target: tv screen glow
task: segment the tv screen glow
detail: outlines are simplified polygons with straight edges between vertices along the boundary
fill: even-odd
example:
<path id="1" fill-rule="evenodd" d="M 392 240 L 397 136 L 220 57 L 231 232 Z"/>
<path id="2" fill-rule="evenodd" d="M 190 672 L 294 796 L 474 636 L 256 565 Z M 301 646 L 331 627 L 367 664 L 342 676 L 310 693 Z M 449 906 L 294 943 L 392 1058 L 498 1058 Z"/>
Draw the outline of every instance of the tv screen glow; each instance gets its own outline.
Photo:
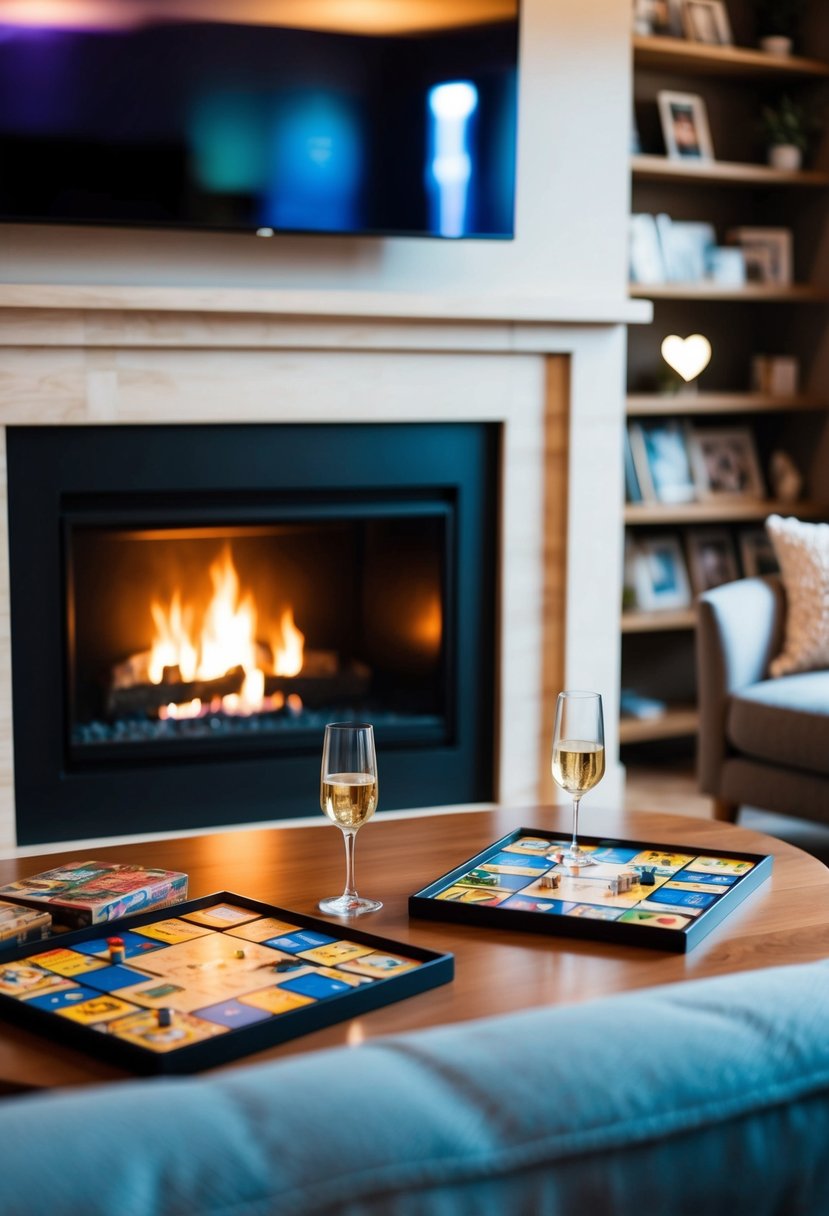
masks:
<path id="1" fill-rule="evenodd" d="M 0 218 L 9 222 L 70 223 L 255 232 L 317 232 L 504 238 L 513 236 L 518 55 L 518 0 L 301 0 L 55 0 L 47 6 L 28 0 L 0 1 Z"/>

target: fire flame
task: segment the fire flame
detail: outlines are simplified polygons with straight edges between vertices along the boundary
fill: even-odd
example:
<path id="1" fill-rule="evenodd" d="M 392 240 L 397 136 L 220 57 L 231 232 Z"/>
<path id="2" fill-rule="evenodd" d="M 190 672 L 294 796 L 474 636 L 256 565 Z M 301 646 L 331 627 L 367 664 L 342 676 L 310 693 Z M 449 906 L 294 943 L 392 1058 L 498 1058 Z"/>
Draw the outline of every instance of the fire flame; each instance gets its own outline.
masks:
<path id="1" fill-rule="evenodd" d="M 257 641 L 257 609 L 251 592 L 241 593 L 240 580 L 233 562 L 230 547 L 226 546 L 209 570 L 213 593 L 202 618 L 201 628 L 197 635 L 194 627 L 195 611 L 192 605 L 182 603 L 180 590 L 176 590 L 167 607 L 155 599 L 150 606 L 155 632 L 150 651 L 148 674 L 151 684 L 162 684 L 166 669 L 177 668 L 182 681 L 214 680 L 239 667 L 245 671 L 241 692 L 229 694 L 206 705 L 200 699 L 167 705 L 159 715 L 164 718 L 197 717 L 212 710 L 220 709 L 227 714 L 244 715 L 282 707 L 286 702 L 282 693 L 265 696 L 265 671 L 262 666 L 261 649 Z M 304 636 L 295 625 L 292 608 L 288 607 L 282 613 L 277 633 L 270 639 L 273 658 L 273 674 L 291 677 L 297 675 L 303 667 Z"/>

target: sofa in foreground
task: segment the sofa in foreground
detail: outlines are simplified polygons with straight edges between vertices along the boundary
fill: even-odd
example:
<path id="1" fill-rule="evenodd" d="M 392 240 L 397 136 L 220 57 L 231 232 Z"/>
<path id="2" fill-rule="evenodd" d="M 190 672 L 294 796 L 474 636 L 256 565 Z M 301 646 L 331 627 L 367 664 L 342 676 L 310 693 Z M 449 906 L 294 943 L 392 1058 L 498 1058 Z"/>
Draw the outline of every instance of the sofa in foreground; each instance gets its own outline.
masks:
<path id="1" fill-rule="evenodd" d="M 154 1079 L 8 1099 L 0 1104 L 0 1212 L 5 1216 L 588 1216 L 639 1212 L 649 1216 L 819 1216 L 829 1209 L 829 964 L 821 962 L 689 982 L 567 1007 L 546 1008 L 184 1079 Z"/>

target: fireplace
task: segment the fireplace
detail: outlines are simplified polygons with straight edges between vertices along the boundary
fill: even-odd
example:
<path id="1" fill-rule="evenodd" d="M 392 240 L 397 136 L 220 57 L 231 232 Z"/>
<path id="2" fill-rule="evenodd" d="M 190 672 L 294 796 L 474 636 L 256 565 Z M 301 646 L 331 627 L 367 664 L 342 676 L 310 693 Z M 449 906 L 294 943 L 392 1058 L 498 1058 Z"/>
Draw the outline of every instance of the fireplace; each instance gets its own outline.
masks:
<path id="1" fill-rule="evenodd" d="M 488 800 L 494 797 L 495 578 L 499 426 L 490 423 L 359 424 L 9 427 L 7 435 L 15 786 L 18 843 L 257 822 L 317 814 L 318 764 L 325 721 L 358 717 L 374 721 L 380 761 L 381 809 Z"/>

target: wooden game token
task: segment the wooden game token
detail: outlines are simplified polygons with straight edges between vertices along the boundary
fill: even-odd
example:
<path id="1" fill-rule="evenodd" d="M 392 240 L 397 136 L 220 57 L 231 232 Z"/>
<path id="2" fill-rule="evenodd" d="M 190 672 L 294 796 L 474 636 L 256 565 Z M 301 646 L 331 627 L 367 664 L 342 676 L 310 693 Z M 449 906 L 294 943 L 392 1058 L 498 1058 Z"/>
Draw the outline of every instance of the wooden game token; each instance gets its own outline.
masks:
<path id="1" fill-rule="evenodd" d="M 159 1027 L 168 1027 L 172 1025 L 173 1015 L 172 1009 L 168 1008 L 159 1008 L 156 1013 L 157 1023 Z"/>
<path id="2" fill-rule="evenodd" d="M 114 964 L 124 963 L 125 959 L 125 949 L 123 939 L 114 936 L 107 939 L 110 961 Z"/>
<path id="3" fill-rule="evenodd" d="M 245 958 L 245 951 L 242 947 L 235 950 L 234 955 L 237 959 L 241 959 Z"/>

